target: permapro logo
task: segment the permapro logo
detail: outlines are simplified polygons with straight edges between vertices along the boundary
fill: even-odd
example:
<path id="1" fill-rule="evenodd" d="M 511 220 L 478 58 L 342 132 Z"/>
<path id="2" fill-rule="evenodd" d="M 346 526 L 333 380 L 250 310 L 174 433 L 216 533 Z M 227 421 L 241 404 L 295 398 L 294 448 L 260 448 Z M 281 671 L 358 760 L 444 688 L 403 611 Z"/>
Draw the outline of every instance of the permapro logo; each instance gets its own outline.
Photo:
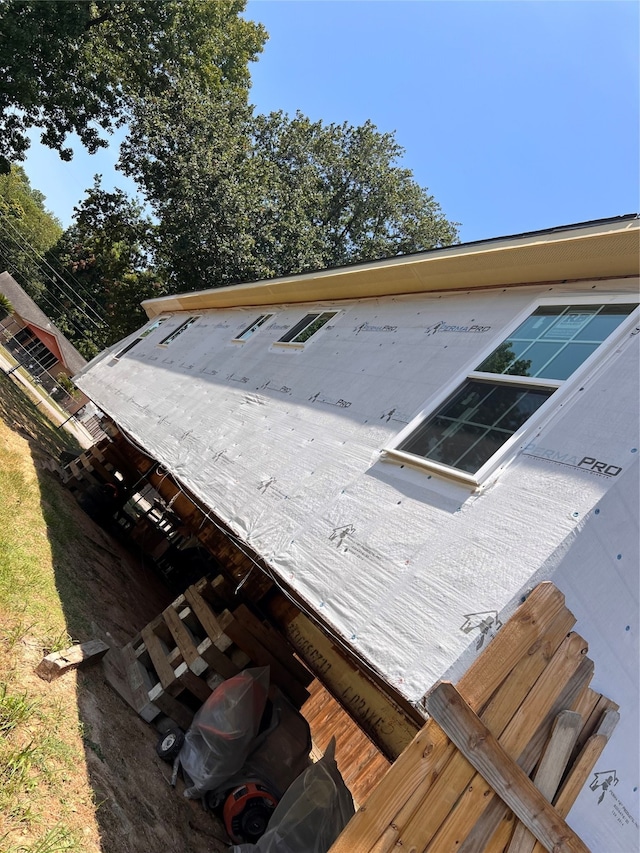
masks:
<path id="1" fill-rule="evenodd" d="M 595 475 L 609 478 L 618 476 L 622 471 L 622 467 L 605 460 L 600 460 L 593 456 L 582 456 L 568 452 L 563 452 L 555 448 L 549 448 L 531 443 L 522 450 L 523 455 L 564 466 L 571 467 Z"/>

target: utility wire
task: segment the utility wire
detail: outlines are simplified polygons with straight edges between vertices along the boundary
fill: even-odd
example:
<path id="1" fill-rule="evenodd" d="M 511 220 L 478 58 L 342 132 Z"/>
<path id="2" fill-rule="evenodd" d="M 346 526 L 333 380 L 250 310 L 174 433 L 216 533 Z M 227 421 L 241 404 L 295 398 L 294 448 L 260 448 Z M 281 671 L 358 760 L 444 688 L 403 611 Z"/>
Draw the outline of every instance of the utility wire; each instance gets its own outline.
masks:
<path id="1" fill-rule="evenodd" d="M 70 293 L 62 289 L 58 281 L 45 269 L 40 266 L 39 273 L 50 285 L 52 285 L 67 298 L 74 300 L 74 308 L 84 314 L 87 320 L 97 326 L 95 319 L 88 314 L 81 304 L 73 291 Z M 17 239 L 5 231 L 3 235 L 5 239 L 11 240 L 18 251 L 24 251 L 24 247 L 20 245 Z M 6 254 L 11 258 L 12 252 L 11 247 L 4 241 L 3 245 Z M 54 297 L 59 298 L 53 288 L 45 291 Z M 13 266 L 17 269 L 19 269 L 17 262 L 13 261 Z M 33 259 L 27 258 L 30 262 Z"/>
<path id="2" fill-rule="evenodd" d="M 73 326 L 81 338 L 87 335 L 87 328 L 80 323 L 69 310 L 68 305 L 60 299 L 56 292 L 52 289 L 45 289 L 39 294 L 38 298 L 41 302 L 50 308 L 54 314 L 58 314 L 63 313 L 66 321 Z M 5 253 L 11 254 L 7 247 L 0 238 L 0 248 L 4 247 Z M 11 265 L 16 272 L 21 272 L 14 262 Z M 76 309 L 82 314 L 84 313 L 80 307 L 76 305 Z M 87 317 L 90 322 L 95 325 L 91 319 Z"/>
<path id="3" fill-rule="evenodd" d="M 84 335 L 87 333 L 87 328 L 82 326 L 74 317 L 69 307 L 68 302 L 63 301 L 58 294 L 60 291 L 66 300 L 72 299 L 64 291 L 53 289 L 57 287 L 57 282 L 47 275 L 46 270 L 39 270 L 48 286 L 43 289 L 38 295 L 38 299 L 52 308 L 55 313 L 62 313 L 66 316 L 67 321 L 76 327 L 77 331 Z M 89 316 L 88 316 L 80 304 L 76 304 L 72 306 L 74 311 L 84 316 L 88 323 L 98 328 L 104 328 L 103 324 L 99 325 Z M 0 247 L 4 247 L 5 254 L 11 257 L 11 250 L 7 246 L 0 238 Z M 11 265 L 15 271 L 21 272 L 19 266 L 14 261 Z M 58 307 L 53 303 L 58 302 Z"/>
<path id="4" fill-rule="evenodd" d="M 39 260 L 47 265 L 51 270 L 54 276 L 60 278 L 59 272 L 55 271 L 41 253 L 33 247 L 24 234 L 16 227 L 7 214 L 0 211 L 0 216 L 1 214 L 9 226 L 36 256 Z M 94 300 L 93 295 L 74 275 L 64 268 L 58 259 L 59 266 L 66 275 L 73 280 L 79 291 L 84 293 L 88 299 L 85 299 L 90 308 L 94 309 L 89 300 Z M 61 279 L 66 286 L 66 280 Z M 99 317 L 99 312 L 95 312 Z"/>
<path id="5" fill-rule="evenodd" d="M 86 298 L 73 291 L 71 284 L 64 279 L 51 265 L 26 239 L 9 219 L 9 217 L 0 210 L 0 215 L 5 221 L 5 223 L 19 236 L 15 237 L 10 234 L 5 232 L 6 236 L 10 239 L 23 251 L 28 250 L 34 255 L 41 265 L 44 264 L 51 272 L 48 277 L 53 281 L 56 279 L 61 283 L 57 286 L 61 289 L 67 288 L 69 292 L 67 294 L 75 300 L 82 299 L 86 307 L 84 311 L 88 319 L 96 325 L 100 323 L 105 323 L 103 316 L 97 311 Z M 88 290 L 78 283 L 79 289 L 93 299 Z M 86 308 L 92 312 L 97 320 L 90 318 Z"/>

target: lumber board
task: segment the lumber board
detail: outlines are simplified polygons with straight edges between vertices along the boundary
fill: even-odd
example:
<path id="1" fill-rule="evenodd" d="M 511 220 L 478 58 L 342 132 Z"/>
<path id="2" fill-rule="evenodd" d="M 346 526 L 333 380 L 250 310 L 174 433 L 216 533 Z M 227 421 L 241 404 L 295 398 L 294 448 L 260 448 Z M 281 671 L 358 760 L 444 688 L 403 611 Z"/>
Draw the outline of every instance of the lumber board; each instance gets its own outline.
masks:
<path id="1" fill-rule="evenodd" d="M 198 647 L 198 651 L 201 657 L 205 660 L 209 667 L 225 679 L 232 677 L 240 672 L 240 668 L 226 655 L 207 637 Z"/>
<path id="2" fill-rule="evenodd" d="M 580 714 L 584 725 L 593 711 L 601 695 L 595 691 L 588 685 L 582 692 L 573 705 L 571 710 L 573 710 Z"/>
<path id="3" fill-rule="evenodd" d="M 190 670 L 185 662 L 176 669 L 176 677 L 181 685 L 195 696 L 203 703 L 210 697 L 212 691 L 204 679 L 201 678 Z"/>
<path id="4" fill-rule="evenodd" d="M 49 682 L 68 672 L 98 661 L 109 651 L 109 646 L 100 640 L 92 640 L 81 644 L 77 644 L 58 652 L 54 652 L 44 657 L 35 669 L 36 674 L 41 678 Z"/>
<path id="5" fill-rule="evenodd" d="M 182 619 L 176 609 L 171 605 L 163 611 L 163 617 L 173 637 L 183 659 L 187 666 L 194 671 L 196 675 L 200 675 L 206 668 L 206 664 L 202 659 L 194 642 Z"/>
<path id="6" fill-rule="evenodd" d="M 475 710 L 479 709 L 510 672 L 517 663 L 528 651 L 536 640 L 542 638 L 548 628 L 565 604 L 564 596 L 551 582 L 545 582 L 538 585 L 495 636 L 486 648 L 474 661 L 458 682 L 458 688 L 470 706 Z"/>
<path id="7" fill-rule="evenodd" d="M 143 671 L 134 654 L 131 646 L 128 645 L 121 649 L 112 646 L 103 659 L 103 669 L 106 681 L 115 692 L 143 719 L 148 722 L 152 722 L 160 713 L 160 709 L 149 700 L 148 692 L 144 683 Z"/>
<path id="8" fill-rule="evenodd" d="M 247 630 L 288 670 L 291 676 L 306 688 L 313 679 L 313 674 L 301 663 L 294 656 L 293 651 L 284 639 L 276 632 L 264 625 L 245 605 L 241 605 L 233 611 L 234 618 Z"/>
<path id="9" fill-rule="evenodd" d="M 395 760 L 416 735 L 424 723 L 425 717 L 414 709 L 415 720 L 389 696 L 381 691 L 365 674 L 346 658 L 332 641 L 304 615 L 297 611 L 281 623 L 288 640 L 309 668 L 389 760 Z"/>
<path id="10" fill-rule="evenodd" d="M 583 658 L 576 671 L 563 688 L 546 717 L 541 723 L 536 733 L 518 759 L 518 763 L 527 775 L 531 773 L 539 760 L 555 718 L 560 711 L 571 706 L 593 676 L 594 667 L 591 659 Z M 488 849 L 494 849 L 493 845 L 489 846 L 488 841 L 496 831 L 502 821 L 506 821 L 513 828 L 512 819 L 509 814 L 509 809 L 499 797 L 493 796 L 483 803 L 472 830 L 457 848 L 458 853 L 474 853 Z"/>
<path id="11" fill-rule="evenodd" d="M 585 845 L 536 788 L 520 767 L 515 763 L 464 700 L 452 684 L 442 681 L 428 696 L 428 710 L 448 736 L 517 816 L 546 848 L 557 853 L 590 853 Z"/>
<path id="12" fill-rule="evenodd" d="M 403 829 L 420 808 L 421 804 L 451 758 L 453 750 L 430 720 L 398 758 L 365 804 L 356 814 L 331 848 L 331 853 L 349 853 L 356 849 L 368 850 L 378 843 L 381 850 L 391 849 Z M 470 703 L 476 709 L 483 707 L 501 685 L 496 683 L 496 670 L 501 669 L 501 682 L 517 667 L 519 687 L 514 694 L 515 699 L 526 694 L 527 674 L 534 673 L 534 681 L 575 623 L 575 617 L 564 606 L 564 597 L 552 585 L 544 584 L 536 588 L 471 666 L 459 683 L 473 689 L 474 697 Z M 501 713 L 509 712 L 503 695 L 499 694 L 494 701 Z M 416 818 L 416 825 L 424 830 L 424 817 Z M 493 725 L 501 725 L 496 711 Z"/>
<path id="13" fill-rule="evenodd" d="M 565 709 L 557 716 L 548 742 L 532 780 L 540 792 L 549 802 L 553 800 L 577 739 L 582 722 L 582 718 L 579 713 Z M 536 843 L 536 839 L 523 823 L 518 823 L 506 853 L 531 853 Z"/>
<path id="14" fill-rule="evenodd" d="M 224 611 L 220 616 L 220 623 L 223 627 L 224 631 L 239 648 L 246 653 L 257 666 L 270 666 L 270 680 L 279 686 L 299 709 L 309 699 L 309 693 L 303 685 L 293 678 L 285 666 L 248 631 L 242 625 L 229 611 Z"/>
<path id="15" fill-rule="evenodd" d="M 193 712 L 182 703 L 164 690 L 160 689 L 150 694 L 150 699 L 153 694 L 153 703 L 165 714 L 169 717 L 181 728 L 186 732 L 190 726 L 194 716 Z"/>
<path id="16" fill-rule="evenodd" d="M 617 710 L 609 709 L 604 712 L 602 720 L 596 732 L 592 734 L 585 744 L 577 760 L 573 765 L 554 802 L 554 807 L 559 816 L 566 817 L 578 795 L 586 783 L 597 761 L 608 742 L 619 720 L 620 716 Z M 544 853 L 545 848 L 537 843 L 533 849 L 533 853 Z"/>
<path id="17" fill-rule="evenodd" d="M 163 689 L 170 690 L 174 687 L 176 680 L 173 668 L 168 661 L 166 653 L 159 638 L 155 634 L 154 630 L 147 626 L 142 630 L 141 635 Z"/>
<path id="18" fill-rule="evenodd" d="M 578 759 L 573 766 L 554 801 L 554 805 L 559 813 L 566 816 L 580 791 L 586 782 L 599 756 L 609 740 L 620 719 L 619 711 L 608 709 L 604 713 L 600 724 L 584 746 Z"/>
<path id="19" fill-rule="evenodd" d="M 189 604 L 192 610 L 202 625 L 207 635 L 215 645 L 223 636 L 224 632 L 216 616 L 210 606 L 202 596 L 196 587 L 192 585 L 185 590 L 184 597 Z"/>
<path id="20" fill-rule="evenodd" d="M 492 794 L 461 751 L 453 755 L 451 766 L 434 787 L 432 794 L 422 805 L 419 813 L 405 826 L 399 838 L 408 849 L 423 842 L 432 841 L 434 850 L 454 850 L 471 830 L 489 804 Z M 511 679 L 505 681 L 504 693 L 505 713 L 501 713 L 501 702 L 497 701 L 488 706 L 483 723 L 497 736 L 502 747 L 514 760 L 518 759 L 539 728 L 540 722 L 550 712 L 562 691 L 563 687 L 583 661 L 584 640 L 576 634 L 571 634 L 563 640 L 552 658 L 530 685 L 519 685 L 527 697 L 515 707 L 508 701 L 518 697 L 509 695 Z M 424 815 L 429 815 L 430 832 L 426 832 Z M 503 731 L 495 727 L 498 719 L 504 724 Z M 517 675 L 517 668 L 511 672 Z M 435 826 L 431 825 L 432 815 Z M 525 667 L 529 658 L 525 658 Z"/>
<path id="21" fill-rule="evenodd" d="M 523 702 L 530 694 L 542 674 L 562 645 L 563 650 L 570 644 L 566 637 L 575 620 L 568 610 L 562 609 L 552 624 L 544 640 L 537 640 L 500 686 L 481 714 L 482 721 L 494 735 L 500 736 Z M 399 828 L 395 834 L 408 848 L 429 843 L 442 825 L 464 789 L 474 780 L 475 770 L 462 754 L 452 747 L 450 759 L 411 815 L 405 807 L 394 819 L 394 824 Z M 393 834 L 387 831 L 386 836 L 390 840 Z M 564 659 L 562 651 L 556 660 Z M 476 790 L 474 797 L 479 799 L 480 795 Z"/>
<path id="22" fill-rule="evenodd" d="M 574 758 L 575 758 L 589 738 L 598 728 L 605 712 L 609 710 L 619 711 L 619 706 L 606 696 L 599 695 L 596 703 L 586 720 L 578 738 L 574 752 Z"/>

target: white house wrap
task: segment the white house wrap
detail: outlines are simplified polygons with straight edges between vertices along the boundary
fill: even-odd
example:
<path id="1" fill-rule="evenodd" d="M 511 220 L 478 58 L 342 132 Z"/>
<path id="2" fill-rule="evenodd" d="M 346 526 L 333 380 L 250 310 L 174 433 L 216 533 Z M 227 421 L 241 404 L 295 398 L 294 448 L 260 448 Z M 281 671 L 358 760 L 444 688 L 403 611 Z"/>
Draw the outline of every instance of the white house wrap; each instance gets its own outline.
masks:
<path id="1" fill-rule="evenodd" d="M 457 677 L 537 581 L 551 578 L 564 593 L 595 662 L 594 687 L 621 705 L 621 723 L 568 820 L 594 851 L 631 853 L 638 840 L 638 455 L 638 220 L 623 218 L 266 282 L 159 299 L 146 304 L 151 319 L 146 329 L 95 359 L 77 379 L 78 385 L 143 448 L 266 561 L 277 580 L 294 590 L 314 613 L 414 704 L 439 677 Z M 570 363 L 550 379 L 541 371 L 537 390 L 547 401 L 498 439 L 504 418 L 478 428 L 465 397 L 457 408 L 450 402 L 466 379 L 508 394 L 530 389 L 530 380 L 478 369 L 537 310 L 533 324 L 555 322 L 554 345 Z M 398 437 L 414 436 L 419 414 L 435 418 L 432 459 L 398 447 Z M 474 429 L 487 459 L 473 464 L 447 457 L 450 436 Z M 603 331 L 593 340 L 585 330 L 597 311 Z M 551 346 L 542 332 L 535 347 Z M 537 363 L 531 349 L 518 357 Z"/>

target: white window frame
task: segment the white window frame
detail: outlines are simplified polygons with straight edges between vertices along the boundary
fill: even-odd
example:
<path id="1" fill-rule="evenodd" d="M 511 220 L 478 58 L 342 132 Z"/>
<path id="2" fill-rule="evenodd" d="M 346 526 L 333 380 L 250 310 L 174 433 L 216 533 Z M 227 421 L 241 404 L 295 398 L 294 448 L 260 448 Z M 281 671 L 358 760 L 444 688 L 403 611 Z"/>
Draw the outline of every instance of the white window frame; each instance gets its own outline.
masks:
<path id="1" fill-rule="evenodd" d="M 459 374 L 436 395 L 430 399 L 404 429 L 400 431 L 382 451 L 381 458 L 386 461 L 415 468 L 477 489 L 483 486 L 515 457 L 515 451 L 526 444 L 529 437 L 545 419 L 565 404 L 588 373 L 611 354 L 622 338 L 639 324 L 638 306 L 619 325 L 570 376 L 563 380 L 553 380 L 507 374 L 484 373 L 476 370 L 500 345 L 508 339 L 523 322 L 533 315 L 538 308 L 557 305 L 638 304 L 638 296 L 630 293 L 616 296 L 603 294 L 581 295 L 564 294 L 552 297 L 541 297 L 518 314 L 505 330 L 475 357 L 467 369 Z M 428 418 L 460 389 L 467 380 L 483 380 L 494 384 L 555 389 L 553 393 L 493 455 L 473 474 L 454 467 L 396 449 Z"/>
<path id="2" fill-rule="evenodd" d="M 201 315 L 192 315 L 181 323 L 168 335 L 159 342 L 157 346 L 167 347 L 172 343 L 189 328 L 199 320 Z"/>
<path id="3" fill-rule="evenodd" d="M 232 343 L 245 344 L 249 339 L 253 337 L 255 333 L 259 331 L 274 317 L 274 313 L 266 313 L 260 315 L 250 324 L 244 328 L 240 334 L 232 339 Z"/>
<path id="4" fill-rule="evenodd" d="M 338 310 L 320 310 L 316 311 L 309 311 L 298 322 L 293 324 L 284 334 L 280 340 L 276 341 L 271 345 L 279 348 L 304 349 L 308 342 L 328 327 L 341 311 Z M 310 318 L 307 324 L 299 329 L 296 335 L 297 338 L 305 332 L 318 318 L 326 314 L 331 315 L 324 324 L 309 336 L 305 341 L 299 342 L 295 340 L 286 341 L 282 339 L 289 334 L 308 317 Z"/>

